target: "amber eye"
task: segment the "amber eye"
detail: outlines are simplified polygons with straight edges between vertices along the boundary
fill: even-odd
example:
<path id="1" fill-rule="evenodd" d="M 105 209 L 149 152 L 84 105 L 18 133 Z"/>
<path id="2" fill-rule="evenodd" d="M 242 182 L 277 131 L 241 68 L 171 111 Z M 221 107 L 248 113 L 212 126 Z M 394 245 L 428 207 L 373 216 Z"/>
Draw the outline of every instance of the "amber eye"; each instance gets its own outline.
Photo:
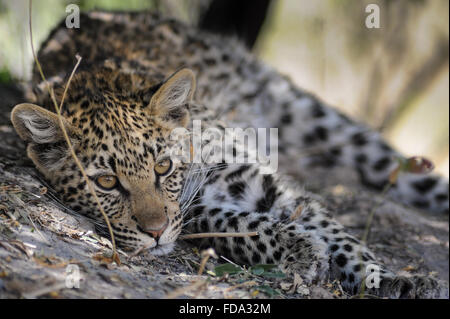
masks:
<path id="1" fill-rule="evenodd" d="M 167 159 L 160 162 L 155 165 L 154 169 L 157 175 L 162 176 L 167 175 L 170 170 L 172 167 L 172 161 L 169 159 Z"/>
<path id="2" fill-rule="evenodd" d="M 110 190 L 114 188 L 118 185 L 118 180 L 116 176 L 112 175 L 102 175 L 98 177 L 97 177 L 95 181 L 98 186 L 106 190 Z"/>

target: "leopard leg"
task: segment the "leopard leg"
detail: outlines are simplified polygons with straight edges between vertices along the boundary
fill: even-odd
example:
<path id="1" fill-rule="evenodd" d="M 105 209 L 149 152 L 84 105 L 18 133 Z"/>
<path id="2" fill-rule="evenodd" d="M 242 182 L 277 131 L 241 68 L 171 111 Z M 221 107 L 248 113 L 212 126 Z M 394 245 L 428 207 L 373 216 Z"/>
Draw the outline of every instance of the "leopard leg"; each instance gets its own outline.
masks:
<path id="1" fill-rule="evenodd" d="M 368 270 L 375 269 L 380 279 L 380 286 L 369 292 L 378 295 L 392 297 L 440 295 L 442 286 L 432 284 L 433 279 L 425 277 L 424 293 L 417 293 L 418 289 L 412 281 L 398 276 L 376 261 L 370 250 L 357 239 L 345 232 L 342 225 L 337 222 L 325 208 L 300 189 L 288 185 L 277 174 L 269 175 L 258 174 L 258 165 L 230 165 L 220 170 L 215 170 L 195 201 L 196 205 L 192 207 L 187 220 L 187 230 L 192 233 L 201 232 L 258 232 L 258 236 L 226 238 L 210 238 L 200 242 L 205 246 L 213 247 L 219 253 L 237 262 L 247 265 L 262 263 L 270 263 L 279 264 L 287 273 L 297 273 L 308 282 L 318 281 L 328 278 L 340 280 L 345 291 L 352 295 L 359 292 L 368 274 Z"/>
<path id="2" fill-rule="evenodd" d="M 269 264 L 279 264 L 284 271 L 290 273 L 298 273 L 308 284 L 326 279 L 328 275 L 328 258 L 326 254 L 327 246 L 312 233 L 305 231 L 302 225 L 294 223 L 283 223 L 275 219 L 269 213 L 247 212 L 235 210 L 224 210 L 217 207 L 206 209 L 189 223 L 187 229 L 191 232 L 238 232 L 242 233 L 257 232 L 258 236 L 238 237 L 224 237 L 203 239 L 196 243 L 204 248 L 213 247 L 217 253 L 242 265 Z"/>
<path id="3" fill-rule="evenodd" d="M 315 202 L 302 203 L 303 210 L 297 222 L 303 225 L 305 230 L 313 233 L 328 245 L 327 253 L 330 257 L 330 279 L 339 279 L 343 287 L 351 296 L 363 292 L 383 297 L 394 298 L 448 298 L 448 284 L 443 281 L 439 281 L 430 276 L 417 275 L 409 277 L 397 275 L 378 262 L 372 252 L 359 240 L 345 232 L 342 226 L 330 216 L 328 211 Z"/>
<path id="4" fill-rule="evenodd" d="M 323 282 L 328 279 L 339 280 L 344 290 L 350 295 L 355 295 L 362 292 L 382 297 L 395 298 L 445 298 L 448 294 L 448 288 L 445 283 L 438 281 L 431 277 L 423 276 L 416 276 L 410 277 L 398 276 L 376 261 L 370 250 L 353 237 L 344 232 L 342 226 L 322 212 L 316 211 L 312 213 L 311 207 L 305 209 L 305 216 L 295 222 L 282 222 L 269 213 L 247 212 L 232 209 L 224 210 L 219 207 L 201 207 L 186 228 L 190 232 L 258 232 L 258 236 L 244 237 L 229 237 L 211 238 L 198 240 L 197 244 L 202 248 L 212 247 L 221 255 L 243 265 L 268 264 L 277 264 L 288 274 L 299 274 L 307 284 Z"/>

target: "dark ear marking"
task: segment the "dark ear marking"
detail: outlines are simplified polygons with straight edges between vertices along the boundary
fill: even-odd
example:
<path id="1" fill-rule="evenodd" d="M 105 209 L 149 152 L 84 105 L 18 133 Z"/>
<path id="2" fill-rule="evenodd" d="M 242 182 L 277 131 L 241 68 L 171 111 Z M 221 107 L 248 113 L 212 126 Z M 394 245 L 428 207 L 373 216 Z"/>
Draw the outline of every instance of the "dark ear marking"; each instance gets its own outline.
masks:
<path id="1" fill-rule="evenodd" d="M 194 73 L 189 69 L 184 68 L 178 71 L 171 76 L 160 86 L 152 97 L 150 103 L 150 111 L 152 115 L 157 116 L 164 122 L 177 126 L 186 126 L 189 119 L 188 105 L 192 100 L 195 91 L 196 83 Z"/>

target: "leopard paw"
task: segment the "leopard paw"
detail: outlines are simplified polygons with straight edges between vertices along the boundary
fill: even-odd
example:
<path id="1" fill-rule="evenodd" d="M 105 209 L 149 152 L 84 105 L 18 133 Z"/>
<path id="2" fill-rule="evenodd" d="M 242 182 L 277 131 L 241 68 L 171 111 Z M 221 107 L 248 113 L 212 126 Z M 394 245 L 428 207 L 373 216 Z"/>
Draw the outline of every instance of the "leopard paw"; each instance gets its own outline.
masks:
<path id="1" fill-rule="evenodd" d="M 326 253 L 327 247 L 324 243 L 320 241 L 312 234 L 304 233 L 301 226 L 297 226 L 299 229 L 295 237 L 285 238 L 286 242 L 286 247 L 288 247 L 288 252 L 282 264 L 283 271 L 289 274 L 299 274 L 306 283 L 316 283 L 325 280 L 329 272 L 329 258 Z"/>
<path id="2" fill-rule="evenodd" d="M 385 297 L 393 299 L 434 299 L 449 298 L 449 292 L 448 283 L 428 276 L 415 275 L 411 277 L 399 276 L 386 277 L 381 280 L 379 288 L 375 288 L 371 289 L 371 293 L 375 294 L 381 297 Z"/>

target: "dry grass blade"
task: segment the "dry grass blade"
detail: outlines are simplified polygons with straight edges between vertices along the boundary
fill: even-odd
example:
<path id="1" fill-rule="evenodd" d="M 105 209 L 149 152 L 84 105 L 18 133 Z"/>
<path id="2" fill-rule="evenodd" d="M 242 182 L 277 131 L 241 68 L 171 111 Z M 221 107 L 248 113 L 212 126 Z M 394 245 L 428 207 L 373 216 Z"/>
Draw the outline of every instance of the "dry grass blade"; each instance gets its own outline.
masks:
<path id="1" fill-rule="evenodd" d="M 214 250 L 211 248 L 208 249 L 203 251 L 202 250 L 201 257 L 202 255 L 202 260 L 199 268 L 198 273 L 199 277 L 203 272 L 205 268 L 206 264 L 210 257 L 217 259 L 218 257 Z"/>
<path id="2" fill-rule="evenodd" d="M 31 47 L 34 60 L 40 73 L 42 80 L 46 83 L 47 89 L 51 97 L 58 116 L 59 124 L 69 148 L 71 154 L 81 172 L 96 203 L 105 220 L 110 234 L 113 252 L 112 259 L 114 261 L 118 264 L 120 264 L 120 260 L 116 249 L 115 240 L 109 219 L 104 211 L 92 185 L 89 180 L 78 158 L 75 153 L 74 149 L 63 123 L 63 119 L 61 113 L 61 108 L 64 102 L 65 96 L 73 76 L 81 61 L 81 57 L 77 55 L 77 62 L 66 84 L 59 107 L 54 94 L 54 93 L 45 77 L 41 66 L 34 50 L 32 30 L 32 0 L 29 0 L 29 26 Z"/>

